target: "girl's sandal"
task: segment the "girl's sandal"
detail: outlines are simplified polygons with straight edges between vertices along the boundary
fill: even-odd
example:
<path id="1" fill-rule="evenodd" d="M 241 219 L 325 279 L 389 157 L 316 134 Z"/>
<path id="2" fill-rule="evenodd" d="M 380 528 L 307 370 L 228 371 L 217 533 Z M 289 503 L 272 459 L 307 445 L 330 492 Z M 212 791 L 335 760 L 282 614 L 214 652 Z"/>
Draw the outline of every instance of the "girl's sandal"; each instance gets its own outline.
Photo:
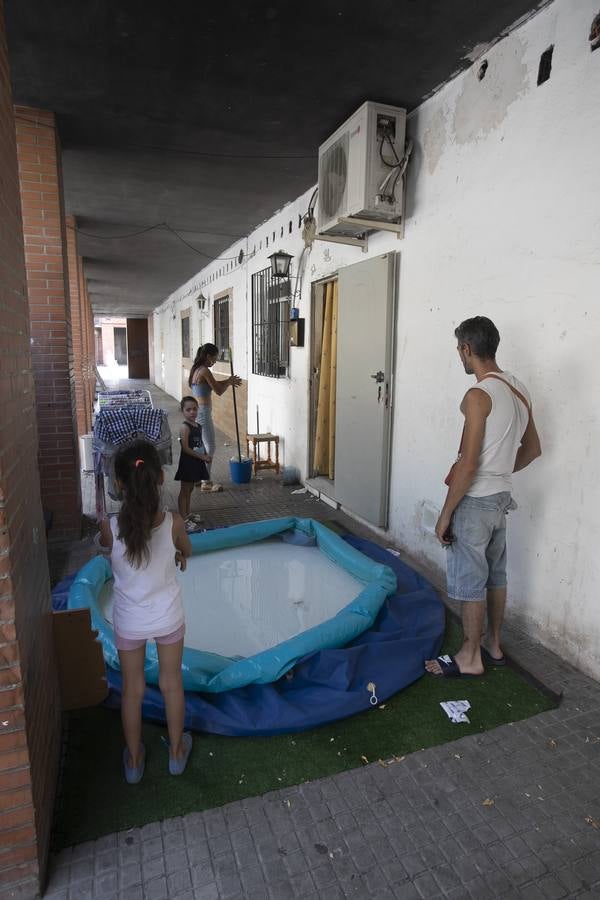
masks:
<path id="1" fill-rule="evenodd" d="M 140 782 L 143 776 L 145 767 L 145 748 L 143 744 L 140 744 L 140 761 L 138 767 L 129 766 L 128 763 L 130 759 L 128 748 L 125 746 L 123 753 L 123 768 L 126 782 L 129 784 L 136 784 Z"/>
<path id="2" fill-rule="evenodd" d="M 201 485 L 200 490 L 206 492 L 219 492 L 223 490 L 223 486 L 219 483 L 207 482 L 202 482 Z"/>
<path id="3" fill-rule="evenodd" d="M 172 775 L 182 775 L 187 765 L 192 748 L 192 735 L 188 732 L 184 732 L 182 735 L 181 741 L 183 752 L 182 758 L 178 760 L 172 758 L 169 751 L 169 773 Z M 169 741 L 164 736 L 162 738 L 164 744 L 169 748 Z"/>

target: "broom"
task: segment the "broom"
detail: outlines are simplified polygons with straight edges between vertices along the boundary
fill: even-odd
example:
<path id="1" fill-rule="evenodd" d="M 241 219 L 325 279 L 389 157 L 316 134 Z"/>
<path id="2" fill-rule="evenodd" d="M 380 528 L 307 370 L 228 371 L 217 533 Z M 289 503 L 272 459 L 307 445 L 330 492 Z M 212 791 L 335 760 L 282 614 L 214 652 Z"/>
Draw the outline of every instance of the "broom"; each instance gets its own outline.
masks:
<path id="1" fill-rule="evenodd" d="M 235 385 L 232 380 L 233 403 L 235 424 L 238 453 L 239 461 L 241 465 L 242 460 L 240 439 L 237 409 Z M 231 375 L 233 379 L 234 373 L 232 351 L 230 346 L 229 351 Z"/>

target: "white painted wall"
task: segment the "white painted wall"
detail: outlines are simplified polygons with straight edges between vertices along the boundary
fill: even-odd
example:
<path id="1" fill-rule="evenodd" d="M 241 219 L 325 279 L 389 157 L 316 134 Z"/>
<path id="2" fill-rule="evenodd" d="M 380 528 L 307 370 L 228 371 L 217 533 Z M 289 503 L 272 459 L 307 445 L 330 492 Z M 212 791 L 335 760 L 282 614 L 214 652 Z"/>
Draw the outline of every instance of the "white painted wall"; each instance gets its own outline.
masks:
<path id="1" fill-rule="evenodd" d="M 415 143 L 409 176 L 406 236 L 402 243 L 384 232 L 369 239 L 369 256 L 400 249 L 390 516 L 390 537 L 441 579 L 445 558 L 428 526 L 444 499 L 443 478 L 456 451 L 462 425 L 457 406 L 469 383 L 458 361 L 452 329 L 463 319 L 480 313 L 494 319 L 502 336 L 498 357 L 500 365 L 519 376 L 529 386 L 545 455 L 513 480 L 519 509 L 511 514 L 509 528 L 509 616 L 539 640 L 594 676 L 600 677 L 600 555 L 599 369 L 595 357 L 600 329 L 600 50 L 591 54 L 587 38 L 591 22 L 598 10 L 597 2 L 558 0 L 495 45 L 485 56 L 489 64 L 484 80 L 477 81 L 480 60 L 430 98 L 410 117 L 409 131 Z M 268 254 L 281 247 L 299 257 L 302 247 L 297 215 L 305 213 L 311 190 L 222 255 L 235 256 L 243 246 L 249 263 L 215 275 L 231 262 L 214 262 L 164 303 L 156 314 L 165 329 L 165 347 L 169 344 L 165 389 L 179 397 L 178 374 L 169 375 L 180 333 L 171 334 L 171 320 L 179 327 L 178 305 L 191 284 L 202 283 L 206 297 L 233 285 L 235 318 L 234 347 L 237 371 L 249 380 L 249 425 L 253 431 L 258 403 L 262 426 L 282 435 L 286 462 L 307 471 L 310 283 L 364 257 L 360 249 L 316 242 L 310 251 L 299 305 L 307 326 L 306 348 L 291 348 L 290 379 L 275 380 L 249 375 L 250 304 L 245 302 L 251 273 L 267 266 Z M 552 78 L 538 88 L 536 84 L 540 54 L 554 43 Z M 176 320 L 165 312 L 174 304 Z"/>

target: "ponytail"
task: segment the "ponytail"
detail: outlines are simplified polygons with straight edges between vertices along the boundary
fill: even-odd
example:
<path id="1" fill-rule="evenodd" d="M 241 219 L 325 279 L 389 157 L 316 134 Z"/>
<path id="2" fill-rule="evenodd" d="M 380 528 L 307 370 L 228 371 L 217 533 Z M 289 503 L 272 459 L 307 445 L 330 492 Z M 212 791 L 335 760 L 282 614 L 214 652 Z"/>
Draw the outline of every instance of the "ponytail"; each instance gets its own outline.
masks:
<path id="1" fill-rule="evenodd" d="M 159 508 L 161 464 L 156 448 L 146 441 L 139 440 L 118 451 L 115 457 L 115 476 L 123 491 L 124 497 L 118 516 L 118 538 L 123 541 L 126 547 L 125 557 L 134 568 L 141 568 L 149 559 L 149 543 L 154 520 Z"/>
<path id="2" fill-rule="evenodd" d="M 218 355 L 219 351 L 218 347 L 212 343 L 206 343 L 199 347 L 193 362 L 188 380 L 188 385 L 192 388 L 193 381 L 193 377 L 197 369 L 205 365 L 209 356 Z"/>

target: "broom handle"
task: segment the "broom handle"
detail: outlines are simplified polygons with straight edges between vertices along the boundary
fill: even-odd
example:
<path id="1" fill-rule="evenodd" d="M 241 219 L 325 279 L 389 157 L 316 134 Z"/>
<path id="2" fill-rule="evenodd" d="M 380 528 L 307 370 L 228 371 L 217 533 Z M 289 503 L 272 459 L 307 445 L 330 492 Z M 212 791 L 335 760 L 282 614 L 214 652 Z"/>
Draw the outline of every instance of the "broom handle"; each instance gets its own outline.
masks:
<path id="1" fill-rule="evenodd" d="M 260 434 L 259 413 L 259 407 L 257 403 L 256 412 L 256 420 L 257 424 L 256 427 L 258 436 Z M 260 441 L 256 445 L 256 461 L 260 460 Z"/>
<path id="2" fill-rule="evenodd" d="M 236 399 L 235 385 L 232 380 L 233 403 L 237 444 L 239 461 L 241 464 L 242 460 L 240 440 L 238 419 Z M 231 375 L 233 379 L 234 374 L 232 354 L 231 348 L 229 348 L 229 349 Z"/>

